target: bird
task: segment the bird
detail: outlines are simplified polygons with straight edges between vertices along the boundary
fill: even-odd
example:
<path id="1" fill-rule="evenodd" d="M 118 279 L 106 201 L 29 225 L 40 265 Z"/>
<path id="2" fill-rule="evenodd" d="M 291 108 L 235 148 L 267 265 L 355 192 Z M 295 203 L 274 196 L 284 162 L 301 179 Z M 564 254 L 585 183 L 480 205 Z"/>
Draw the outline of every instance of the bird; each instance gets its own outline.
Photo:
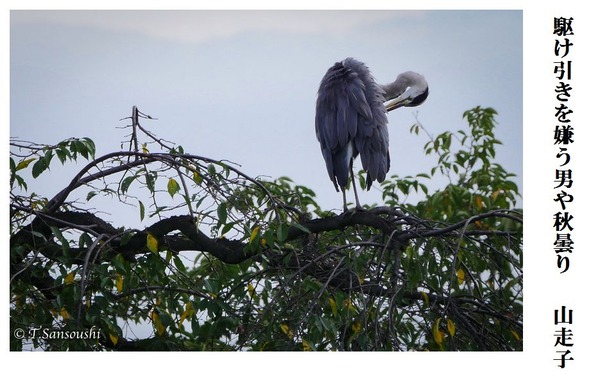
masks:
<path id="1" fill-rule="evenodd" d="M 392 83 L 381 85 L 376 82 L 369 69 L 364 63 L 356 59 L 350 57 L 334 64 L 328 69 L 319 86 L 317 94 L 315 121 L 316 137 L 319 142 L 329 177 L 337 191 L 342 191 L 344 212 L 348 211 L 345 192 L 350 177 L 356 201 L 356 209 L 363 209 L 359 201 L 353 173 L 353 161 L 360 155 L 362 166 L 366 173 L 366 183 L 368 191 L 374 181 L 383 182 L 390 168 L 389 141 L 387 113 L 400 107 L 415 107 L 423 103 L 429 95 L 429 87 L 427 81 L 421 74 L 411 71 L 400 73 Z"/>

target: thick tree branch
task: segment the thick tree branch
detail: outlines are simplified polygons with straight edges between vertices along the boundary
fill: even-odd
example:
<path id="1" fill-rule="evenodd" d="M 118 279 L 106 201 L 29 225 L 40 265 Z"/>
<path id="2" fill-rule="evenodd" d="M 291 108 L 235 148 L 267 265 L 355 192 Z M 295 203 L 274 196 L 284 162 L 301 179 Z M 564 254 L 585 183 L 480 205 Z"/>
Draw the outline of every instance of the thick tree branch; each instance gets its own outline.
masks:
<path id="1" fill-rule="evenodd" d="M 312 233 L 318 233 L 328 231 L 340 230 L 352 226 L 360 225 L 372 227 L 381 231 L 386 234 L 390 234 L 396 228 L 393 224 L 381 217 L 366 210 L 353 211 L 346 212 L 336 216 L 315 219 L 303 222 L 302 225 Z M 289 228 L 288 237 L 290 241 L 306 234 L 306 230 L 293 226 Z"/>
<path id="2" fill-rule="evenodd" d="M 225 263 L 232 264 L 240 263 L 252 255 L 244 253 L 245 242 L 226 238 L 210 238 L 198 229 L 193 218 L 188 215 L 170 217 L 159 221 L 143 230 L 135 232 L 125 245 L 119 245 L 122 238 L 116 238 L 113 249 L 118 252 L 130 254 L 148 253 L 146 234 L 150 233 L 157 238 L 162 249 L 169 249 L 176 252 L 185 251 L 197 251 L 209 253 Z M 381 210 L 377 210 L 379 214 L 366 210 L 345 213 L 335 216 L 310 220 L 303 223 L 303 228 L 292 226 L 289 229 L 287 240 L 291 241 L 306 235 L 306 229 L 314 234 L 329 231 L 341 230 L 353 226 L 368 226 L 381 231 L 386 236 L 391 236 L 393 231 L 399 231 L 395 235 L 399 241 L 404 243 L 411 239 L 445 235 L 464 228 L 465 224 L 491 217 L 517 218 L 502 211 L 494 211 L 476 216 L 464 221 L 439 229 L 425 229 L 421 227 L 417 230 L 401 229 L 388 219 L 382 217 Z M 11 239 L 11 246 L 28 244 L 32 247 L 41 247 L 49 241 L 52 232 L 50 227 L 79 229 L 97 235 L 117 236 L 123 233 L 94 214 L 81 212 L 65 211 L 67 212 L 35 212 L 36 218 L 28 225 L 15 234 Z M 498 233 L 493 231 L 477 230 L 477 234 L 482 235 Z M 183 235 L 171 235 L 177 230 Z"/>

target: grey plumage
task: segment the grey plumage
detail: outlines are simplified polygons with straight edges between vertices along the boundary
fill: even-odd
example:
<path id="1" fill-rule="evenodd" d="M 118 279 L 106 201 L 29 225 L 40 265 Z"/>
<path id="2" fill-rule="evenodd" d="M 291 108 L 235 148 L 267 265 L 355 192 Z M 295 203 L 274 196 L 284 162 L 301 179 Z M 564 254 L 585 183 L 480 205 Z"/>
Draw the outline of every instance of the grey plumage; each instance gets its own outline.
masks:
<path id="1" fill-rule="evenodd" d="M 394 82 L 386 85 L 377 84 L 365 64 L 352 58 L 348 58 L 333 65 L 326 73 L 321 82 L 318 92 L 315 121 L 316 133 L 326 165 L 329 176 L 338 192 L 341 186 L 344 199 L 344 209 L 347 210 L 345 192 L 349 177 L 352 179 L 357 207 L 360 207 L 352 173 L 352 162 L 360 154 L 362 166 L 367 173 L 367 191 L 374 181 L 383 182 L 390 168 L 389 141 L 386 112 L 404 106 L 415 106 L 420 104 L 428 97 L 428 84 L 422 76 L 414 72 L 401 73 Z"/>

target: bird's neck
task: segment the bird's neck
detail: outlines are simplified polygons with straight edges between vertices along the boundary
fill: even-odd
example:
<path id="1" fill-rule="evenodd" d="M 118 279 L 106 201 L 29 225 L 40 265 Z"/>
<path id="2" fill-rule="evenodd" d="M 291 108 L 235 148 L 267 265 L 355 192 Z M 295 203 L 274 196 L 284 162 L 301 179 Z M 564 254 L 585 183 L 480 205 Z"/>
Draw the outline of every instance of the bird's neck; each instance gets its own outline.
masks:
<path id="1" fill-rule="evenodd" d="M 384 93 L 383 96 L 386 101 L 394 98 L 398 96 L 405 91 L 400 89 L 395 83 L 391 83 L 389 84 L 381 85 L 381 87 Z"/>

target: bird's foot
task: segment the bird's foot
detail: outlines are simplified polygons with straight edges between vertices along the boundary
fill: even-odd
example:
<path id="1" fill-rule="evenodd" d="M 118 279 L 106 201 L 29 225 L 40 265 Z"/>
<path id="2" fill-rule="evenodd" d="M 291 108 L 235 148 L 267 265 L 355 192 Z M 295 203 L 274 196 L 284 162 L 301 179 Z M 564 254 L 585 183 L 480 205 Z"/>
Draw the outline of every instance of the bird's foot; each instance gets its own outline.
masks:
<path id="1" fill-rule="evenodd" d="M 355 207 L 350 209 L 346 206 L 344 206 L 344 209 L 341 215 L 350 214 L 354 214 L 358 212 L 364 212 L 368 210 L 362 206 L 360 204 Z"/>

